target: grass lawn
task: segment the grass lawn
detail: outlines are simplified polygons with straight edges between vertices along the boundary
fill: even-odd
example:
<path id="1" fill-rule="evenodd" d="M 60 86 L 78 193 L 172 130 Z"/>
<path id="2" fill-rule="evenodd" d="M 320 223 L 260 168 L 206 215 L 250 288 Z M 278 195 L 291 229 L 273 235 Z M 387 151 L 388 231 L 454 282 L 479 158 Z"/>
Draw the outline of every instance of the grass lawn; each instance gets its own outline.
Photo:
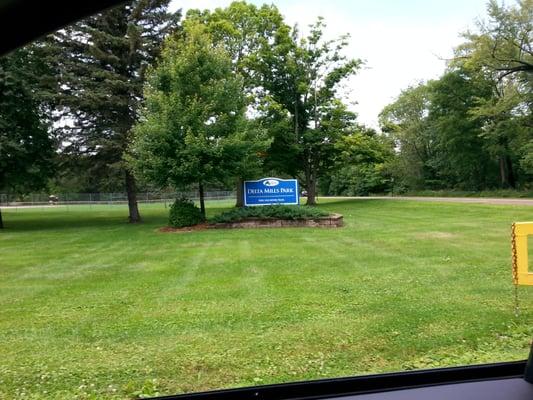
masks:
<path id="1" fill-rule="evenodd" d="M 520 288 L 521 315 L 514 317 L 509 238 L 511 222 L 533 220 L 533 207 L 370 200 L 322 202 L 321 208 L 344 214 L 346 227 L 339 229 L 296 228 L 158 233 L 157 228 L 166 224 L 166 211 L 162 205 L 141 206 L 144 224 L 126 225 L 124 206 L 3 210 L 6 229 L 0 235 L 0 399 L 102 399 L 173 393 L 378 372 L 522 359 L 526 358 L 529 342 L 533 334 L 533 288 Z M 213 203 L 208 210 L 211 215 L 223 211 L 224 203 Z"/>

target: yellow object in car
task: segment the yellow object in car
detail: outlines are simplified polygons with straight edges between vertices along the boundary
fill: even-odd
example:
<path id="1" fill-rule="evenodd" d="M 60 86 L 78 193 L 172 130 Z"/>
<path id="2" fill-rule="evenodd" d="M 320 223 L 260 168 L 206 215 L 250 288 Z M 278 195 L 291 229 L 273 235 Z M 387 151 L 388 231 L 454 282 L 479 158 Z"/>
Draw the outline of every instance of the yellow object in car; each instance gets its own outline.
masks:
<path id="1" fill-rule="evenodd" d="M 516 285 L 533 285 L 533 272 L 530 272 L 528 267 L 529 263 L 528 258 L 528 236 L 533 234 L 533 222 L 517 222 L 512 224 L 512 254 L 513 276 L 513 283 Z"/>

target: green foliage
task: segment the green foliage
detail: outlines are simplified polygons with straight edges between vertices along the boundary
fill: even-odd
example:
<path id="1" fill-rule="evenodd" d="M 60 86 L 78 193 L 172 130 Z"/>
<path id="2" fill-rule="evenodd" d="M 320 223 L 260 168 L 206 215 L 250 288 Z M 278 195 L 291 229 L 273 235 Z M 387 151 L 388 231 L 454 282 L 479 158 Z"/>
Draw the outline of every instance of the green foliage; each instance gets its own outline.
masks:
<path id="1" fill-rule="evenodd" d="M 145 380 L 139 388 L 136 382 L 129 382 L 124 388 L 124 392 L 127 393 L 128 397 L 134 399 L 142 399 L 154 397 L 161 396 L 158 379 Z"/>
<path id="2" fill-rule="evenodd" d="M 533 0 L 518 0 L 514 5 L 506 5 L 495 0 L 489 0 L 487 7 L 488 13 L 488 19 L 477 22 L 476 31 L 468 31 L 463 34 L 465 42 L 456 48 L 456 62 L 478 68 L 482 67 L 500 80 L 507 77 L 532 83 L 528 75 L 533 73 Z"/>
<path id="3" fill-rule="evenodd" d="M 176 199 L 170 208 L 169 213 L 169 223 L 171 227 L 178 228 L 196 225 L 204 221 L 204 217 L 202 214 L 200 209 L 191 201 L 187 199 L 181 198 L 180 199 Z"/>
<path id="4" fill-rule="evenodd" d="M 379 118 L 382 131 L 394 141 L 399 152 L 393 163 L 392 171 L 395 178 L 396 184 L 413 188 L 432 186 L 436 179 L 436 171 L 431 161 L 436 151 L 434 137 L 435 131 L 431 129 L 428 119 L 431 91 L 430 84 L 419 83 L 421 84 L 403 90 L 396 100 L 384 108 L 380 114 Z"/>
<path id="5" fill-rule="evenodd" d="M 324 39 L 325 22 L 320 18 L 310 28 L 309 35 L 300 39 L 298 29 L 281 29 L 272 45 L 262 48 L 256 60 L 255 67 L 262 78 L 265 94 L 261 100 L 265 119 L 274 121 L 275 135 L 266 163 L 289 175 L 300 175 L 303 187 L 308 191 L 307 204 L 314 204 L 318 179 L 332 166 L 335 152 L 334 144 L 347 128 L 353 125 L 355 117 L 339 99 L 338 92 L 343 81 L 356 73 L 361 64 L 360 60 L 346 57 L 343 51 L 348 43 L 348 36 L 342 36 L 333 40 Z"/>
<path id="6" fill-rule="evenodd" d="M 518 162 L 518 156 L 524 149 L 512 151 L 510 146 L 521 133 L 520 129 L 502 114 L 499 118 L 500 134 L 495 137 L 490 118 L 478 112 L 480 104 L 486 104 L 495 98 L 493 82 L 485 76 L 469 69 L 455 67 L 446 72 L 441 78 L 405 90 L 396 101 L 385 108 L 380 115 L 381 129 L 394 140 L 399 151 L 397 157 L 391 164 L 391 171 L 398 185 L 409 190 L 432 189 L 444 189 L 481 190 L 500 186 L 514 185 L 516 181 L 526 183 L 527 177 Z"/>
<path id="7" fill-rule="evenodd" d="M 256 67 L 257 61 L 263 49 L 271 45 L 280 31 L 287 28 L 279 11 L 274 5 L 263 5 L 259 7 L 242 1 L 235 1 L 225 8 L 217 8 L 211 11 L 190 9 L 187 13 L 185 23 L 193 22 L 204 25 L 214 44 L 223 48 L 231 59 L 232 71 L 243 78 L 243 88 L 247 109 L 253 114 L 260 115 L 259 106 L 263 84 L 263 80 Z M 245 136 L 240 141 L 238 156 L 232 162 L 238 178 L 230 180 L 237 186 L 237 203 L 241 206 L 243 202 L 242 191 L 242 180 L 255 178 L 261 175 L 266 152 L 272 140 L 274 127 L 271 123 L 259 118 L 252 118 L 246 121 L 246 125 L 243 130 Z"/>
<path id="8" fill-rule="evenodd" d="M 335 168 L 320 181 L 320 188 L 322 192 L 332 195 L 356 196 L 387 192 L 391 185 L 389 166 L 394 157 L 393 142 L 383 135 L 379 135 L 373 130 L 360 127 L 354 133 L 341 137 L 335 146 L 337 153 L 335 157 Z"/>
<path id="9" fill-rule="evenodd" d="M 7 56 L 0 58 L 0 191 L 23 193 L 44 188 L 53 171 L 54 163 L 54 144 L 49 134 L 49 127 L 45 124 L 40 105 L 35 93 L 36 81 L 40 72 L 40 63 L 29 48 L 18 50 Z M 1 210 L 0 211 L 0 230 L 4 227 Z"/>
<path id="10" fill-rule="evenodd" d="M 214 42 L 223 46 L 231 57 L 234 70 L 243 76 L 248 105 L 256 113 L 255 123 L 268 133 L 271 139 L 270 146 L 264 156 L 264 170 L 274 173 L 281 173 L 291 176 L 300 176 L 303 185 L 308 191 L 308 201 L 314 202 L 316 180 L 333 164 L 334 143 L 345 127 L 353 123 L 355 115 L 349 112 L 338 98 L 337 91 L 344 80 L 355 73 L 360 64 L 359 60 L 350 59 L 342 53 L 347 44 L 347 35 L 331 41 L 323 38 L 324 21 L 320 18 L 311 28 L 311 32 L 302 39 L 297 29 L 288 26 L 275 6 L 264 5 L 260 7 L 242 2 L 233 2 L 229 7 L 208 11 L 191 10 L 187 14 L 187 20 L 202 22 L 212 36 Z"/>
<path id="11" fill-rule="evenodd" d="M 533 0 L 521 0 L 512 5 L 507 6 L 494 0 L 488 2 L 488 18 L 478 22 L 475 30 L 463 34 L 465 42 L 456 48 L 456 58 L 452 61 L 452 66 L 476 72 L 492 83 L 493 96 L 483 98 L 471 107 L 471 114 L 482 120 L 483 136 L 487 149 L 500 166 L 500 187 L 517 187 L 532 179 L 533 171 L 528 160 L 533 157 L 532 149 L 533 101 Z"/>
<path id="12" fill-rule="evenodd" d="M 305 206 L 270 205 L 268 206 L 243 207 L 230 210 L 216 216 L 211 219 L 212 222 L 219 223 L 242 221 L 248 219 L 279 219 L 288 220 L 311 219 L 327 216 L 328 213 L 315 207 Z"/>
<path id="13" fill-rule="evenodd" d="M 443 189 L 476 190 L 493 189 L 497 187 L 522 189 L 527 186 L 533 175 L 533 137 L 531 128 L 533 124 L 533 56 L 531 45 L 533 41 L 533 0 L 522 0 L 511 6 L 499 5 L 497 1 L 491 0 L 488 5 L 488 18 L 479 22 L 474 30 L 463 34 L 465 41 L 455 49 L 456 55 L 443 75 L 438 79 L 406 89 L 393 104 L 386 107 L 380 115 L 381 128 L 395 141 L 398 155 L 390 165 L 397 185 L 404 190 Z"/>
<path id="14" fill-rule="evenodd" d="M 493 95 L 491 82 L 480 75 L 464 69 L 456 69 L 446 73 L 438 80 L 432 83 L 428 117 L 428 123 L 433 133 L 432 138 L 435 148 L 431 161 L 432 166 L 436 172 L 436 177 L 444 187 L 468 188 L 478 190 L 496 185 L 497 181 L 498 168 L 496 160 L 492 158 L 487 148 L 487 143 L 483 137 L 483 119 L 472 115 L 471 111 L 476 105 Z"/>
<path id="15" fill-rule="evenodd" d="M 205 25 L 214 43 L 224 48 L 231 58 L 234 70 L 244 78 L 244 87 L 248 95 L 249 102 L 253 103 L 257 101 L 254 94 L 261 86 L 261 77 L 257 75 L 257 64 L 261 55 L 276 39 L 277 35 L 282 34 L 289 29 L 277 7 L 273 5 L 264 4 L 259 7 L 244 1 L 233 1 L 227 8 L 217 8 L 213 11 L 191 9 L 187 12 L 186 21 L 194 21 Z"/>
<path id="16" fill-rule="evenodd" d="M 44 43 L 42 50 L 43 55 L 54 69 L 58 89 L 50 94 L 55 105 L 55 113 L 69 121 L 59 129 L 62 154 L 71 154 L 81 160 L 70 165 L 79 166 L 78 172 L 88 181 L 95 182 L 98 190 L 105 190 L 105 186 L 120 179 L 122 183 L 120 190 L 126 189 L 130 203 L 130 219 L 133 223 L 139 218 L 135 198 L 136 184 L 133 176 L 123 160 L 131 140 L 131 131 L 138 118 L 138 108 L 141 102 L 147 67 L 156 62 L 164 39 L 178 28 L 180 11 L 169 13 L 168 6 L 171 0 L 133 0 L 101 12 L 66 27 L 49 36 Z"/>
<path id="17" fill-rule="evenodd" d="M 53 171 L 54 143 L 48 132 L 49 128 L 43 121 L 43 115 L 39 108 L 40 104 L 34 93 L 35 85 L 32 81 L 38 73 L 36 69 L 36 59 L 29 49 L 20 49 L 7 56 L 0 58 L 0 191 L 10 191 L 23 193 L 43 188 Z"/>
<path id="18" fill-rule="evenodd" d="M 130 162 L 143 177 L 162 187 L 169 185 L 179 188 L 198 183 L 201 204 L 203 204 L 203 184 L 219 182 L 236 175 L 251 147 L 247 144 L 244 117 L 245 104 L 242 78 L 233 72 L 230 58 L 223 48 L 215 45 L 204 27 L 193 21 L 187 21 L 182 34 L 171 37 L 166 41 L 158 66 L 150 71 L 145 91 L 146 101 L 141 120 L 135 129 L 135 138 L 131 150 Z"/>

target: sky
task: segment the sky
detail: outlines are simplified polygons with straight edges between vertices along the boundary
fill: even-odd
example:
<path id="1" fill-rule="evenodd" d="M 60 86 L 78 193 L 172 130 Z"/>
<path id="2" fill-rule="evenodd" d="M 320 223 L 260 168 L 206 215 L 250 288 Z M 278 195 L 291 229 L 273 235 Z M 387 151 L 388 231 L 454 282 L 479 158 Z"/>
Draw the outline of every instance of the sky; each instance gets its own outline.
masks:
<path id="1" fill-rule="evenodd" d="M 318 16 L 324 17 L 327 24 L 325 32 L 326 37 L 331 38 L 347 33 L 351 35 L 350 44 L 346 49 L 346 54 L 350 57 L 362 59 L 365 63 L 357 75 L 346 82 L 346 99 L 351 105 L 351 109 L 357 112 L 359 122 L 377 129 L 379 112 L 396 98 L 402 90 L 421 81 L 438 78 L 445 69 L 446 60 L 451 58 L 454 46 L 458 45 L 461 41 L 460 33 L 475 26 L 475 21 L 485 17 L 487 0 L 276 0 L 272 1 L 249 0 L 249 2 L 259 5 L 264 3 L 276 5 L 290 25 L 297 24 L 304 34 L 307 26 L 315 21 Z M 229 5 L 231 0 L 173 0 L 171 4 L 172 9 L 181 8 L 185 13 L 189 8 L 212 9 Z"/>

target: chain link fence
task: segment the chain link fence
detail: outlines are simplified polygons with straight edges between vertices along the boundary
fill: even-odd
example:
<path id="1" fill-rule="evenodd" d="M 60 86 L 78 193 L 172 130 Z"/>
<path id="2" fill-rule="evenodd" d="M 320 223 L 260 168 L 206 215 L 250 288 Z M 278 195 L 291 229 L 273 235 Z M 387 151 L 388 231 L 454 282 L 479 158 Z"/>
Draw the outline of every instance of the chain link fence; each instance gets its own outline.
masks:
<path id="1" fill-rule="evenodd" d="M 0 206 L 5 207 L 57 206 L 58 205 L 114 205 L 127 204 L 128 199 L 126 193 L 63 193 L 53 194 L 37 193 L 24 195 L 10 194 L 0 194 Z M 172 202 L 179 197 L 185 197 L 194 200 L 198 200 L 198 194 L 195 190 L 188 192 L 155 192 L 137 193 L 137 199 L 138 203 L 168 203 Z M 235 199 L 236 193 L 233 191 L 205 191 L 205 200 L 224 200 Z"/>

